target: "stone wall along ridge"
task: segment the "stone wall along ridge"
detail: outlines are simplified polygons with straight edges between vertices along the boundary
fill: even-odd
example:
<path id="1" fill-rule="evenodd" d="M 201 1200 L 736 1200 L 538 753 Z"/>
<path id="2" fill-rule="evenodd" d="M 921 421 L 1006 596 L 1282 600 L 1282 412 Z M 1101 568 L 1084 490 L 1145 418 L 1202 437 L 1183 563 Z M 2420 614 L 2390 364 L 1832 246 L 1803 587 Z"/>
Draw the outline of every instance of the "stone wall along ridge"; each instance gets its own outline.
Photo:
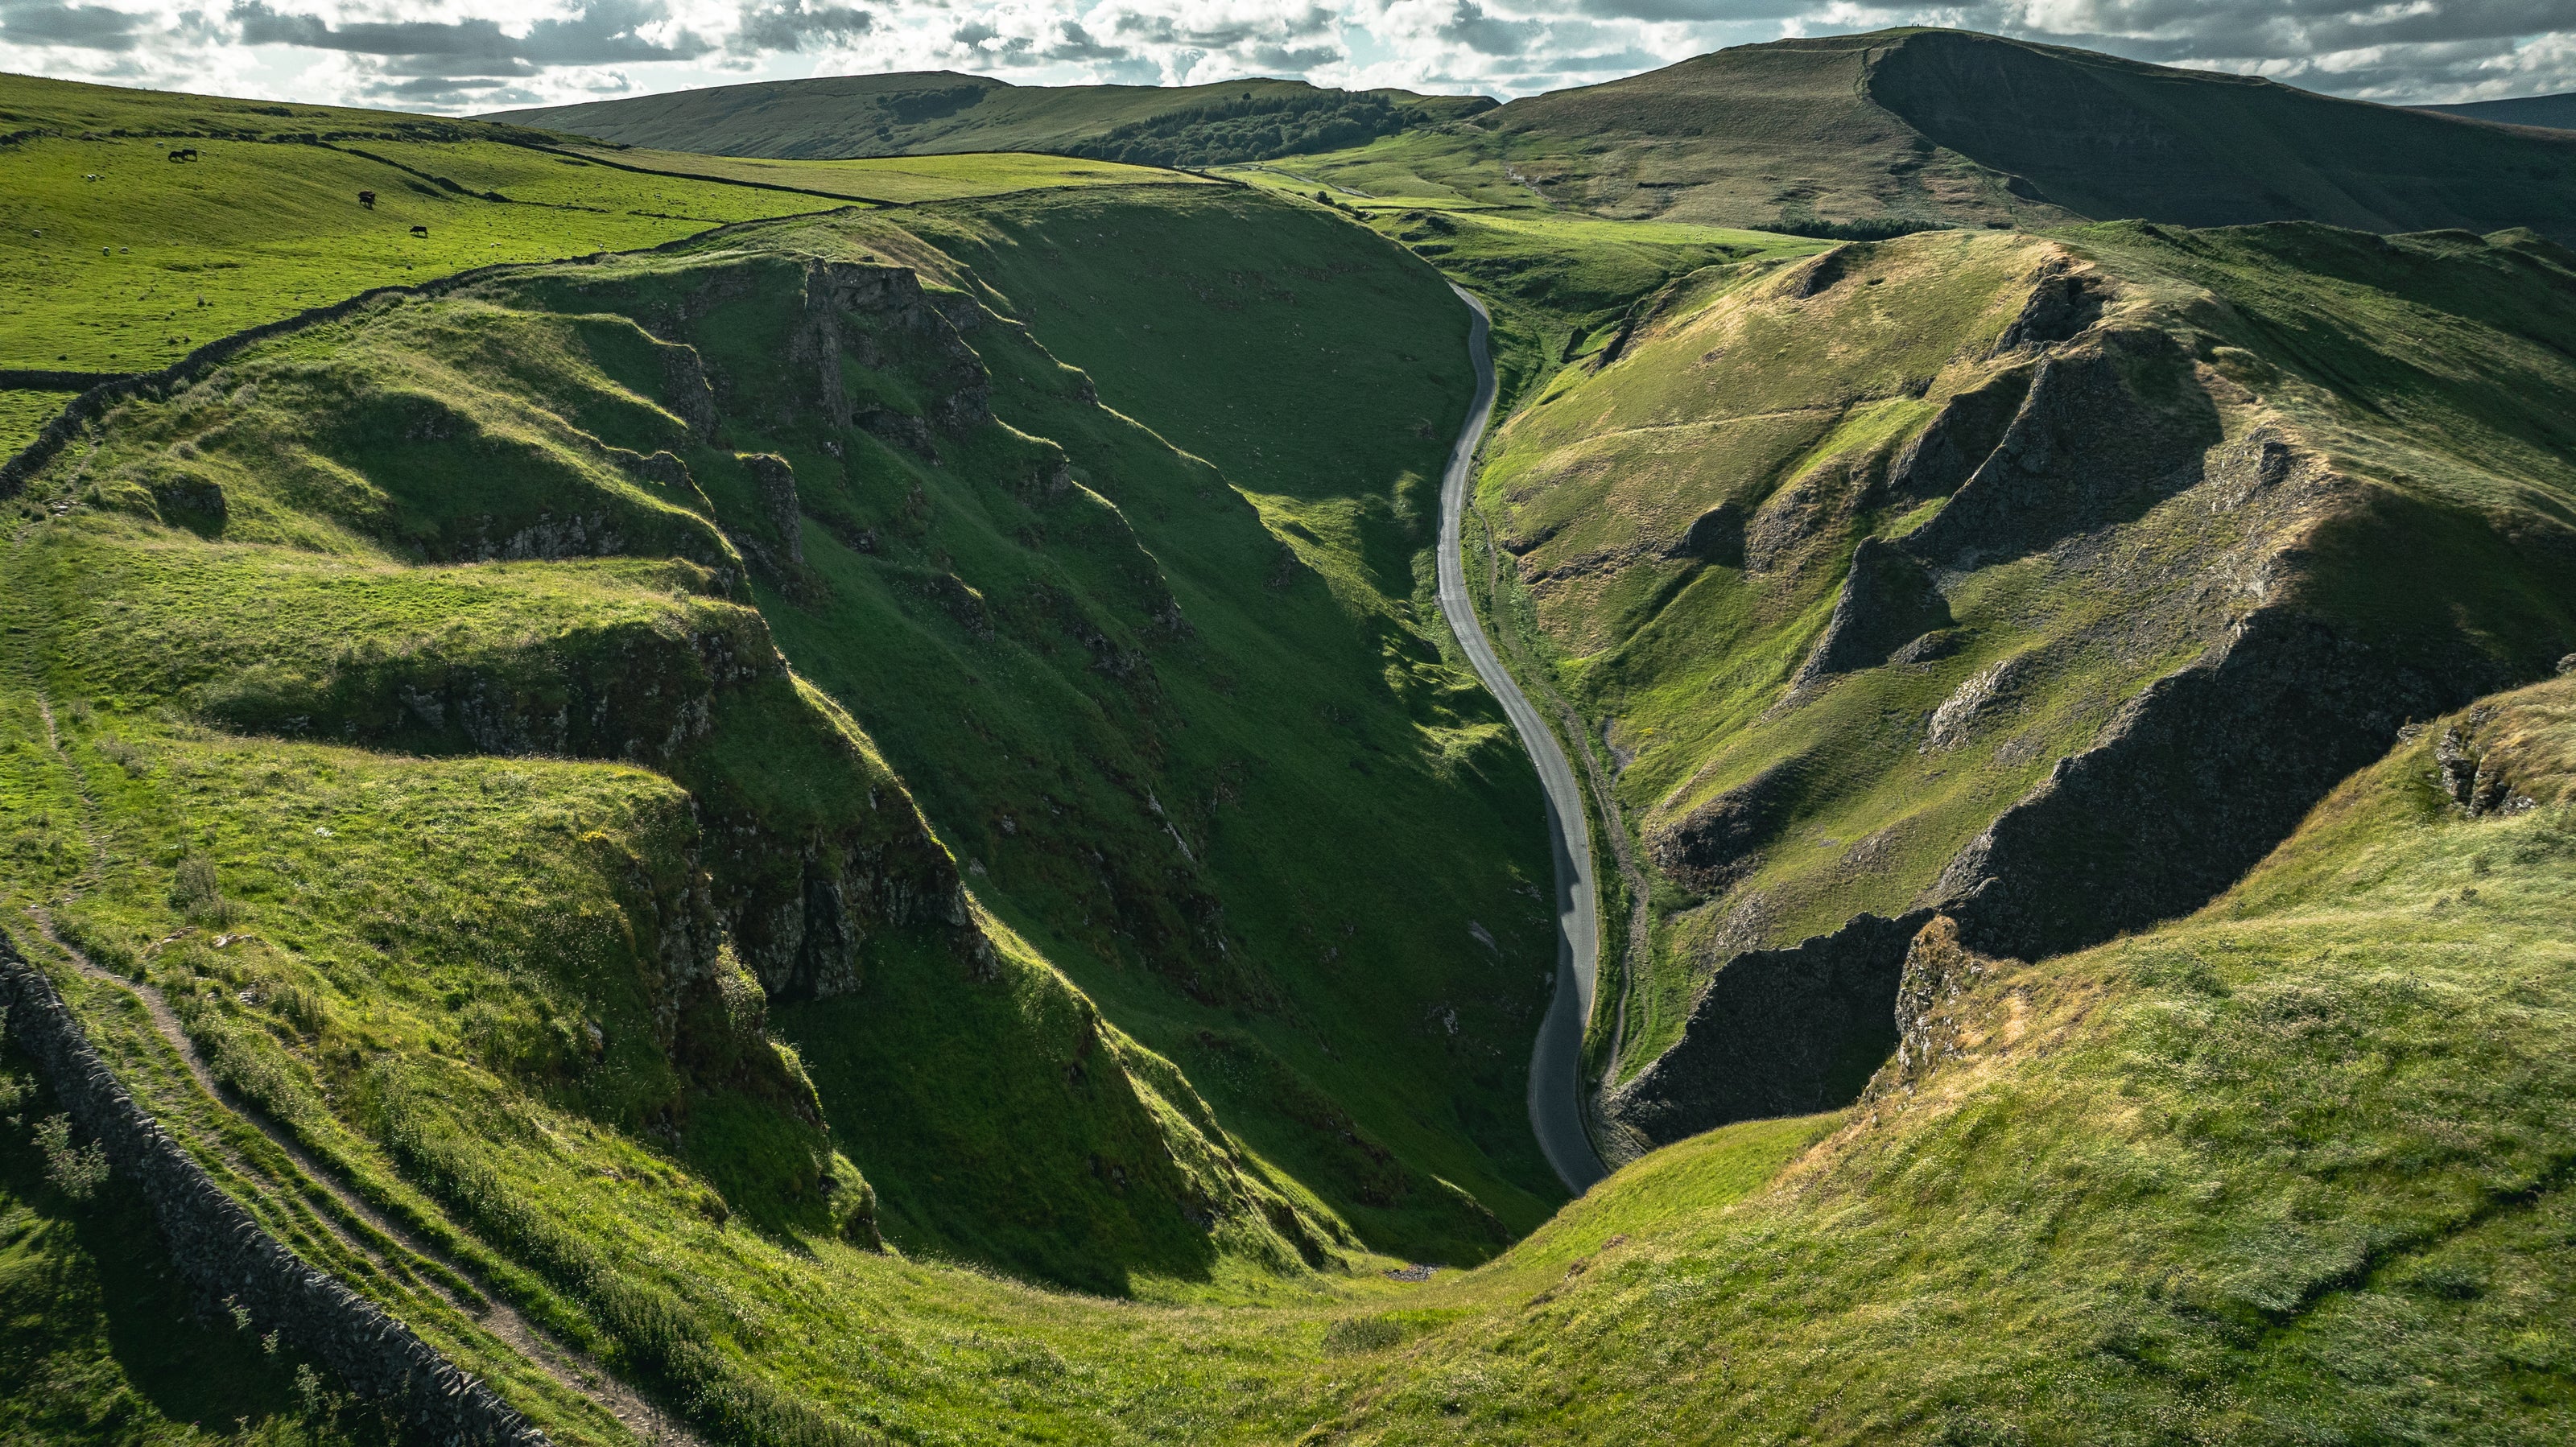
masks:
<path id="1" fill-rule="evenodd" d="M 183 1150 L 117 1079 L 50 978 L 0 940 L 0 1001 L 11 1033 L 79 1131 L 101 1143 L 114 1170 L 139 1184 L 182 1275 L 210 1301 L 229 1301 L 333 1372 L 358 1396 L 389 1408 L 422 1439 L 448 1447 L 549 1447 L 546 1434 L 394 1318 L 276 1240 Z"/>

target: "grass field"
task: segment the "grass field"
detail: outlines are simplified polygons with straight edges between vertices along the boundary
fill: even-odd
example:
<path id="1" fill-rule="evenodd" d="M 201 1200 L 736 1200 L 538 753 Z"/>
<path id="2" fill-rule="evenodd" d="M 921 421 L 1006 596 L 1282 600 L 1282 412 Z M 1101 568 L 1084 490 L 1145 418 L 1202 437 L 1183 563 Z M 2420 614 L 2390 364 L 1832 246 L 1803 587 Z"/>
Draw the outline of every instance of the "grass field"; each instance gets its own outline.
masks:
<path id="1" fill-rule="evenodd" d="M 780 160 L 576 145 L 563 148 L 572 154 L 646 171 L 783 187 L 858 200 L 900 204 L 955 199 L 1055 187 L 1189 182 L 1196 178 L 1185 173 L 1150 167 L 1043 154 L 1005 152 L 831 160 Z"/>
<path id="2" fill-rule="evenodd" d="M 1504 162 L 1490 155 L 1483 130 L 1472 125 L 1456 124 L 1378 139 L 1362 147 L 1225 168 L 1225 174 L 1309 193 L 1319 187 L 1330 189 L 1340 200 L 1498 210 L 1553 208 L 1551 200 L 1511 174 Z"/>
<path id="3" fill-rule="evenodd" d="M 455 172 L 464 184 L 505 181 L 544 199 L 506 203 L 454 192 L 384 161 L 322 146 L 211 140 L 187 141 L 204 159 L 178 165 L 152 140 L 91 141 L 42 139 L 7 148 L 0 166 L 0 366 L 124 373 L 157 368 L 218 337 L 378 286 L 421 282 L 471 267 L 650 247 L 726 221 L 831 208 L 830 199 L 572 166 L 521 149 L 484 143 L 407 150 L 402 143 L 377 143 L 433 174 Z M 378 197 L 372 208 L 359 204 L 362 189 Z"/>
<path id="4" fill-rule="evenodd" d="M 884 163 L 782 163 L 620 152 L 617 165 L 596 164 L 501 139 L 556 139 L 510 127 L 317 108 L 280 107 L 0 76 L 0 115 L 36 133 L 0 151 L 0 368 L 126 373 L 157 368 L 218 337 L 378 286 L 419 283 L 463 269 L 648 248 L 725 224 L 874 201 L 913 202 L 1045 187 L 1179 181 L 1160 170 L 1040 156 L 969 156 Z M 0 401 L 0 440 L 29 436 L 32 398 Z M 183 147 L 197 159 L 169 161 Z"/>
<path id="5" fill-rule="evenodd" d="M 30 442 L 62 407 L 78 394 L 74 392 L 38 389 L 0 389 L 0 455 L 13 453 Z"/>

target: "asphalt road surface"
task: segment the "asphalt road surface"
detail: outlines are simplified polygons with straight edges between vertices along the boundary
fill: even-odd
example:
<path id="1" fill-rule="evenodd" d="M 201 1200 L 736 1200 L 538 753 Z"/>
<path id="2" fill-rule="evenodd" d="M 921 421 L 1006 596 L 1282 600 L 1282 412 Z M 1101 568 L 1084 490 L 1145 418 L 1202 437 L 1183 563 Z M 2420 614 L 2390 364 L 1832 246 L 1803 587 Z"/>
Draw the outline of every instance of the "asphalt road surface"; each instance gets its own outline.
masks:
<path id="1" fill-rule="evenodd" d="M 1527 1100 L 1533 1132 L 1550 1164 L 1569 1190 L 1579 1195 L 1606 1174 L 1584 1128 L 1579 1067 L 1583 1034 L 1593 1008 L 1599 936 L 1593 858 L 1588 835 L 1588 814 L 1573 771 L 1558 741 L 1500 661 L 1472 606 L 1465 583 L 1460 535 L 1476 450 L 1491 417 L 1497 388 L 1488 345 L 1489 317 L 1476 297 L 1452 285 L 1473 313 L 1468 347 L 1477 375 L 1477 393 L 1444 475 L 1437 560 L 1439 603 L 1478 676 L 1500 701 L 1534 763 L 1546 796 L 1555 873 L 1558 949 L 1552 998 L 1533 1047 Z"/>

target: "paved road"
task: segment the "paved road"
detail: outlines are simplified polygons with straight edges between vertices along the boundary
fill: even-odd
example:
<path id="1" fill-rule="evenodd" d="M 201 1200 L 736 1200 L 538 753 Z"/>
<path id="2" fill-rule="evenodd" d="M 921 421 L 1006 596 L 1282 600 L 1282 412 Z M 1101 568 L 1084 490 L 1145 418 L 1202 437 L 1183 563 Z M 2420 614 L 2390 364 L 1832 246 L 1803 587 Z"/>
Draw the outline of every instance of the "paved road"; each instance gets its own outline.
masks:
<path id="1" fill-rule="evenodd" d="M 1477 393 L 1444 475 L 1437 563 L 1440 606 L 1481 680 L 1499 698 L 1531 757 L 1546 793 L 1554 861 L 1559 943 L 1553 995 L 1533 1048 L 1528 1100 L 1532 1128 L 1545 1156 L 1568 1189 L 1579 1195 L 1606 1174 L 1584 1128 L 1578 1076 L 1582 1037 L 1593 1007 L 1599 939 L 1593 857 L 1588 838 L 1588 814 L 1573 771 L 1558 742 L 1496 655 L 1468 597 L 1459 538 L 1475 454 L 1492 412 L 1497 387 L 1488 348 L 1489 316 L 1476 297 L 1452 285 L 1473 312 L 1468 348 L 1477 373 Z"/>

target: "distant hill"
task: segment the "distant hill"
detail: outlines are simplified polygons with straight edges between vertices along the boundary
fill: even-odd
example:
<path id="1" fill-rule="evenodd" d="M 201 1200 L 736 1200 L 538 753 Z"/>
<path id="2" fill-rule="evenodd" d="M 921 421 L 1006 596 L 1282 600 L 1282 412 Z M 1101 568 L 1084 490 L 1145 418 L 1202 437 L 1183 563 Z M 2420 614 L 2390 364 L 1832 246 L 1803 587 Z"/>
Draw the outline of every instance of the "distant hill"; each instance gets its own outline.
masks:
<path id="1" fill-rule="evenodd" d="M 540 141 L 553 139 L 521 127 L 369 109 L 212 96 L 125 87 L 0 72 L 0 144 L 16 144 L 43 136 L 80 141 L 162 136 L 261 141 L 396 139 L 415 141 Z"/>
<path id="2" fill-rule="evenodd" d="M 2561 94 L 2442 105 L 2423 105 L 2413 108 L 2502 124 L 2576 131 L 2576 92 Z"/>
<path id="3" fill-rule="evenodd" d="M 1515 101 L 1438 136 L 1406 136 L 1379 145 L 1379 153 L 1418 151 L 1452 170 L 1483 162 L 1551 200 L 1605 215 L 1860 235 L 1931 224 L 2043 226 L 2082 219 L 2137 218 L 2205 227 L 2299 218 L 2382 232 L 2527 225 L 2564 240 L 2576 236 L 2576 138 L 2468 124 L 2455 117 L 2327 97 L 2255 78 L 2164 68 L 2076 50 L 1956 31 L 1908 29 L 1736 47 L 1614 82 Z"/>
<path id="4" fill-rule="evenodd" d="M 1399 90 L 1356 92 L 1314 87 L 1301 81 L 1260 79 L 1187 87 L 1125 86 L 1022 87 L 986 77 L 939 71 L 765 82 L 502 113 L 514 121 L 629 145 L 737 156 L 825 158 L 1005 150 L 1046 151 L 1157 165 L 1207 165 L 1345 148 L 1427 122 L 1455 119 L 1493 107 L 1490 98 L 1422 96 Z"/>

